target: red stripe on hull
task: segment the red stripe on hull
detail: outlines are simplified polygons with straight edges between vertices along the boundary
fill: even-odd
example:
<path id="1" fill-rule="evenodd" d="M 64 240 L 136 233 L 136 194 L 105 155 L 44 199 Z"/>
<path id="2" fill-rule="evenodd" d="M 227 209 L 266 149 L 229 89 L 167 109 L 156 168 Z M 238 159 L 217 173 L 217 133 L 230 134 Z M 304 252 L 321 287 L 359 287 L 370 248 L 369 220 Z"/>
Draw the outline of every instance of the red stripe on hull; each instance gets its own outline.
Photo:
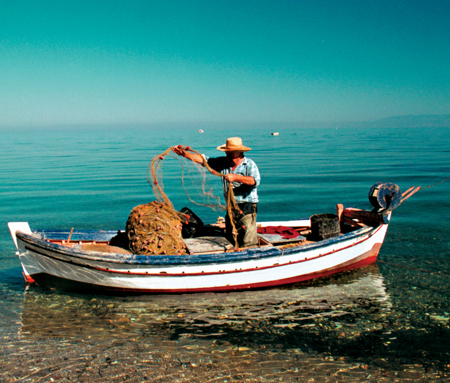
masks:
<path id="1" fill-rule="evenodd" d="M 35 283 L 35 281 L 31 276 L 26 274 L 23 272 L 22 272 L 24 279 L 26 283 Z"/>
<path id="2" fill-rule="evenodd" d="M 346 247 L 345 247 L 325 253 L 321 254 L 317 256 L 297 261 L 286 263 L 278 263 L 275 265 L 256 268 L 251 268 L 244 269 L 213 272 L 184 273 L 172 273 L 168 272 L 153 274 L 155 273 L 144 272 L 132 272 L 128 271 L 113 270 L 108 268 L 98 267 L 91 267 L 96 270 L 113 274 L 136 275 L 140 276 L 169 277 L 201 276 L 213 275 L 220 274 L 233 274 L 240 273 L 263 270 L 301 263 L 311 261 L 316 259 L 325 257 L 331 254 L 339 252 L 358 245 L 363 242 L 367 241 L 371 237 L 367 237 L 367 238 Z M 377 254 L 378 254 L 381 244 L 380 245 Z"/>
<path id="3" fill-rule="evenodd" d="M 341 272 L 359 268 L 366 266 L 376 261 L 378 255 L 382 244 L 377 243 L 371 250 L 349 261 L 338 266 L 312 273 L 297 276 L 289 278 L 257 283 L 228 286 L 218 286 L 201 288 L 167 289 L 142 289 L 124 288 L 105 286 L 93 285 L 92 286 L 103 290 L 112 291 L 134 293 L 191 293 L 214 292 L 221 292 L 262 289 L 291 284 L 326 277 Z M 81 282 L 77 282 L 86 285 L 91 285 Z M 66 281 L 76 282 L 71 280 Z"/>

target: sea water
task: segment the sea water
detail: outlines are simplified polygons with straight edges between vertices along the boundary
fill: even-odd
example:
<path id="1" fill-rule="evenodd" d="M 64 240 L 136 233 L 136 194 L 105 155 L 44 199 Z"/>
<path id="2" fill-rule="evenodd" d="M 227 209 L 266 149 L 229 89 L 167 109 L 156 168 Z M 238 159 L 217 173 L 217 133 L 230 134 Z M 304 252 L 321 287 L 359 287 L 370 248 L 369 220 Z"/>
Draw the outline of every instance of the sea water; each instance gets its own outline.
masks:
<path id="1" fill-rule="evenodd" d="M 47 381 L 76 378 L 80 381 L 142 381 L 170 375 L 170 381 L 225 381 L 242 380 L 291 381 L 308 378 L 319 380 L 345 379 L 352 381 L 403 379 L 435 380 L 448 378 L 450 369 L 450 180 L 441 182 L 450 176 L 450 136 L 448 128 L 402 128 L 335 125 L 269 124 L 155 124 L 135 126 L 100 126 L 5 129 L 0 132 L 0 218 L 0 297 L 1 343 L 0 381 Z M 112 296 L 73 291 L 63 286 L 25 286 L 15 248 L 7 227 L 9 221 L 26 221 L 33 228 L 123 229 L 132 207 L 155 200 L 148 174 L 150 160 L 172 146 L 183 144 L 209 156 L 222 155 L 215 149 L 232 136 L 240 136 L 252 150 L 246 155 L 258 164 L 261 174 L 258 214 L 259 221 L 307 218 L 314 214 L 335 212 L 336 204 L 370 210 L 368 195 L 371 186 L 378 182 L 394 182 L 404 191 L 411 186 L 423 186 L 421 190 L 394 211 L 385 242 L 375 265 L 319 281 L 276 289 L 251 292 L 152 296 Z M 215 221 L 222 213 L 191 204 L 181 183 L 182 164 L 173 158 L 166 158 L 162 174 L 165 191 L 177 209 L 188 205 L 205 222 Z"/>

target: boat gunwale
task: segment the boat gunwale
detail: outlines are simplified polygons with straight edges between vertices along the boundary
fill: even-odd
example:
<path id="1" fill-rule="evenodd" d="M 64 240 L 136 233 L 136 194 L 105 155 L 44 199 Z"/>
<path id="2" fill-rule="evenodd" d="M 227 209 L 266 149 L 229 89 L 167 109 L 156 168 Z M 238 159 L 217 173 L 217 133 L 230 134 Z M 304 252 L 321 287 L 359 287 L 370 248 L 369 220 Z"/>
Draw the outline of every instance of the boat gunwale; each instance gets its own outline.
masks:
<path id="1" fill-rule="evenodd" d="M 55 243 L 49 242 L 50 238 L 44 239 L 36 237 L 44 231 L 33 231 L 32 235 L 17 231 L 16 236 L 26 243 L 52 252 L 82 260 L 99 261 L 120 264 L 145 265 L 153 266 L 182 265 L 199 265 L 221 263 L 227 263 L 249 261 L 278 256 L 285 256 L 297 253 L 301 253 L 320 248 L 326 248 L 336 244 L 362 236 L 369 238 L 379 230 L 383 225 L 373 227 L 367 226 L 348 233 L 313 243 L 285 248 L 278 248 L 273 246 L 256 248 L 250 248 L 240 251 L 216 253 L 177 255 L 154 255 L 150 256 L 134 254 L 128 254 L 110 253 L 87 250 L 79 250 Z M 110 231 L 100 231 L 91 230 L 87 231 L 79 231 L 79 233 L 110 233 Z M 341 250 L 341 248 L 334 250 L 337 251 Z"/>

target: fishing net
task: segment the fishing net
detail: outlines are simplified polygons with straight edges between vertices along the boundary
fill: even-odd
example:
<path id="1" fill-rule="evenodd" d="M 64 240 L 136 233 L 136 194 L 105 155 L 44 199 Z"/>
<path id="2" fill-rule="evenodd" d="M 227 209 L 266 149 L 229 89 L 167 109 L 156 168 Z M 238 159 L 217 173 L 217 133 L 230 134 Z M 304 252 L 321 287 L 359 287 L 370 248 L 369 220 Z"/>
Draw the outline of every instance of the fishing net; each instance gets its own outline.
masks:
<path id="1" fill-rule="evenodd" d="M 163 165 L 167 157 L 174 159 L 179 163 L 181 170 L 176 172 L 176 178 L 181 177 L 181 181 L 184 191 L 190 202 L 196 205 L 209 208 L 216 211 L 226 211 L 226 205 L 222 205 L 220 195 L 223 195 L 223 189 L 216 189 L 220 184 L 217 180 L 217 173 L 207 165 L 206 161 L 202 164 L 191 161 L 172 153 L 172 147 L 161 154 L 154 157 L 150 163 L 148 169 L 147 180 L 152 187 L 154 194 L 159 201 L 171 204 L 170 200 L 164 192 L 164 187 L 163 180 L 167 178 L 167 174 L 163 174 Z M 188 147 L 180 147 L 186 150 L 200 155 L 200 153 Z"/>
<path id="2" fill-rule="evenodd" d="M 154 157 L 149 165 L 147 178 L 153 189 L 157 201 L 137 206 L 131 212 L 126 225 L 126 233 L 128 238 L 130 250 L 135 254 L 148 255 L 159 255 L 163 254 L 180 255 L 186 253 L 186 247 L 182 237 L 183 225 L 189 223 L 190 216 L 185 213 L 176 211 L 172 203 L 164 191 L 162 179 L 162 164 L 167 155 L 180 160 L 182 169 L 182 183 L 189 200 L 195 204 L 205 206 L 217 210 L 227 210 L 229 217 L 236 217 L 242 214 L 239 209 L 234 197 L 233 188 L 229 186 L 226 198 L 226 207 L 220 203 L 220 197 L 216 195 L 213 189 L 207 187 L 205 168 L 213 176 L 223 177 L 224 175 L 210 168 L 205 159 L 202 165 L 193 163 L 197 172 L 202 179 L 201 183 L 194 177 L 196 186 L 201 188 L 203 202 L 199 202 L 193 199 L 186 186 L 186 166 L 179 157 L 171 154 L 174 147 L 170 147 L 163 153 Z M 238 229 L 235 220 L 231 220 L 233 238 L 237 248 L 237 235 Z M 188 147 L 181 147 L 185 150 L 200 155 L 200 153 Z"/>
<path id="3" fill-rule="evenodd" d="M 161 254 L 184 254 L 186 248 L 181 235 L 183 214 L 175 211 L 170 205 L 156 201 L 150 203 L 137 206 L 131 212 L 126 224 L 126 231 L 129 241 L 129 247 L 132 252 L 136 254 L 152 255 Z"/>

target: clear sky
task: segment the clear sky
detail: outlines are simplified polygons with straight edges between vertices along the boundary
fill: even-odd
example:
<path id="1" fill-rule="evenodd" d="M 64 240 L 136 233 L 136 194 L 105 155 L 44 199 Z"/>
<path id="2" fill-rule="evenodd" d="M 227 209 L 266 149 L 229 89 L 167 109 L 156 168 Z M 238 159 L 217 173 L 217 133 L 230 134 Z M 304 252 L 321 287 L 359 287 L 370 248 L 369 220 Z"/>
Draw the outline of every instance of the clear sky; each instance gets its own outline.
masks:
<path id="1" fill-rule="evenodd" d="M 268 121 L 272 122 L 364 120 L 409 114 L 450 114 L 450 0 L 271 0 L 204 0 L 0 0 L 0 125 L 107 123 Z"/>

